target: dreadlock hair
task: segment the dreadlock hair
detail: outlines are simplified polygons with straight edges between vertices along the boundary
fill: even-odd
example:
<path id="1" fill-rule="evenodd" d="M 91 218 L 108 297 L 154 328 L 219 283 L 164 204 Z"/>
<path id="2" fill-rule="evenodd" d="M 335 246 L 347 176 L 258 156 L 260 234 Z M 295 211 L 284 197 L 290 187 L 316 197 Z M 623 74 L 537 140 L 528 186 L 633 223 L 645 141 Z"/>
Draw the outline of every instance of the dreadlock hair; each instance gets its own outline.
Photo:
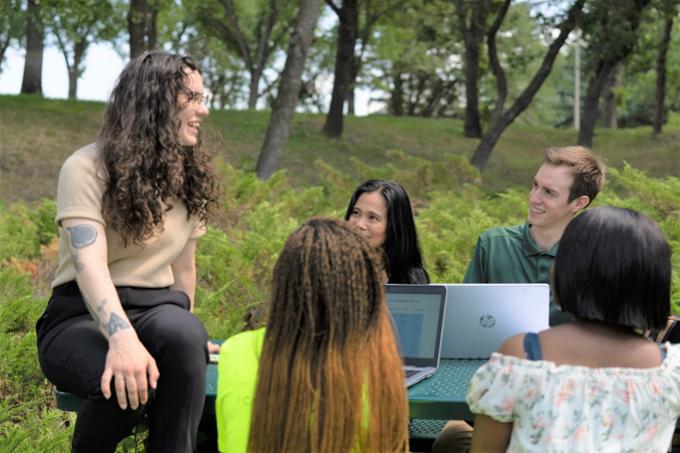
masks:
<path id="1" fill-rule="evenodd" d="M 192 57 L 155 51 L 145 53 L 131 60 L 119 76 L 103 116 L 103 123 L 97 142 L 106 183 L 103 199 L 104 221 L 120 234 L 125 245 L 131 242 L 140 244 L 162 227 L 166 210 L 172 209 L 172 200 L 183 201 L 190 217 L 194 217 L 205 223 L 211 211 L 217 204 L 216 178 L 209 164 L 210 156 L 201 148 L 200 140 L 196 146 L 183 146 L 178 139 L 179 122 L 178 113 L 182 107 L 178 103 L 178 94 L 186 91 L 187 73 L 200 70 Z"/>
<path id="2" fill-rule="evenodd" d="M 258 374 L 249 441 L 249 452 L 279 451 L 336 452 L 353 450 L 382 452 L 408 451 L 408 414 L 403 371 L 388 313 L 376 252 L 350 225 L 337 219 L 315 218 L 307 221 L 289 237 L 276 263 L 273 275 L 273 290 Z"/>

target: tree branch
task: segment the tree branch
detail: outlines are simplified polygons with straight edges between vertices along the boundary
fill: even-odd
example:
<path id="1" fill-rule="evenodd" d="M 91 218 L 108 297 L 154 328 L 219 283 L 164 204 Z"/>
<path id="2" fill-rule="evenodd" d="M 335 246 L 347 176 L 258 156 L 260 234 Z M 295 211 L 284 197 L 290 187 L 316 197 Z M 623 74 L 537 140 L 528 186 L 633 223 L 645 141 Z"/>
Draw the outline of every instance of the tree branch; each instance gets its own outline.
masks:
<path id="1" fill-rule="evenodd" d="M 521 113 L 529 104 L 536 93 L 550 73 L 554 62 L 561 48 L 571 32 L 575 27 L 581 14 L 585 0 L 576 0 L 568 12 L 567 17 L 560 26 L 560 34 L 550 46 L 548 51 L 545 56 L 540 67 L 525 90 L 520 94 L 511 107 L 506 113 L 511 120 Z"/>
<path id="2" fill-rule="evenodd" d="M 264 29 L 261 32 L 256 54 L 256 59 L 255 63 L 257 70 L 261 72 L 264 68 L 266 62 L 270 54 L 270 47 L 268 44 L 275 24 L 276 24 L 278 17 L 278 13 L 277 0 L 269 0 L 269 12 L 263 24 Z M 262 29 L 262 27 L 258 28 Z"/>
<path id="3" fill-rule="evenodd" d="M 254 64 L 250 48 L 244 34 L 240 28 L 234 6 L 232 0 L 219 0 L 227 16 L 227 19 L 241 56 L 249 70 L 253 71 Z"/>
<path id="4" fill-rule="evenodd" d="M 341 11 L 339 7 L 335 4 L 333 0 L 325 0 L 325 3 L 335 12 L 338 17 L 340 17 L 341 13 Z"/>
<path id="5" fill-rule="evenodd" d="M 493 73 L 496 79 L 496 83 L 498 95 L 494 112 L 494 117 L 501 115 L 503 111 L 506 97 L 507 97 L 507 79 L 504 71 L 499 61 L 496 45 L 496 35 L 506 15 L 512 0 L 504 0 L 504 1 L 487 35 L 487 43 L 489 62 Z"/>

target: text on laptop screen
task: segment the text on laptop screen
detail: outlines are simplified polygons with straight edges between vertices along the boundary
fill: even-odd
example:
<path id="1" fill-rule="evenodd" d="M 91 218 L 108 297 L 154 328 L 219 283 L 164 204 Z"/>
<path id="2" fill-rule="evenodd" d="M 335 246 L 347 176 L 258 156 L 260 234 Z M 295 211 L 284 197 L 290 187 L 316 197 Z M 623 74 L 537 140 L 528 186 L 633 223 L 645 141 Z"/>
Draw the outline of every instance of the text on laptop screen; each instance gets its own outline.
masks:
<path id="1" fill-rule="evenodd" d="M 421 294 L 393 293 L 388 295 L 388 305 L 397 333 L 404 357 L 411 357 L 430 358 L 435 356 L 435 348 L 438 343 L 436 338 L 439 319 L 439 313 L 441 306 L 441 296 L 436 294 Z"/>

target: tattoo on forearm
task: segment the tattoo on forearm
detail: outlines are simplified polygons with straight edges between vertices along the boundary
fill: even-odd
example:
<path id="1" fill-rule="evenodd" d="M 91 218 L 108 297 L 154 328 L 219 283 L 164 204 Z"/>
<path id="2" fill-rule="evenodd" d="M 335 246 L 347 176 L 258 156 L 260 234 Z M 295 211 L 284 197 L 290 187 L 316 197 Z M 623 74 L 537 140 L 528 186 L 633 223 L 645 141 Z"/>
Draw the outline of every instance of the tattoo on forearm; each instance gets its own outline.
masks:
<path id="1" fill-rule="evenodd" d="M 106 323 L 106 329 L 109 337 L 119 331 L 130 327 L 129 323 L 128 323 L 123 319 L 114 313 L 111 313 L 108 323 Z"/>
<path id="2" fill-rule="evenodd" d="M 93 244 L 97 237 L 97 231 L 93 226 L 85 224 L 81 224 L 66 228 L 69 233 L 71 245 L 76 249 L 81 249 Z"/>
<path id="3" fill-rule="evenodd" d="M 103 315 L 104 313 L 104 306 L 109 302 L 105 299 L 103 299 L 99 305 L 99 306 L 96 307 L 97 312 L 99 315 Z"/>
<path id="4" fill-rule="evenodd" d="M 95 322 L 99 325 L 101 322 L 99 317 L 95 311 L 93 309 L 90 304 L 88 300 L 83 296 L 83 299 L 85 303 L 86 308 L 93 318 Z"/>

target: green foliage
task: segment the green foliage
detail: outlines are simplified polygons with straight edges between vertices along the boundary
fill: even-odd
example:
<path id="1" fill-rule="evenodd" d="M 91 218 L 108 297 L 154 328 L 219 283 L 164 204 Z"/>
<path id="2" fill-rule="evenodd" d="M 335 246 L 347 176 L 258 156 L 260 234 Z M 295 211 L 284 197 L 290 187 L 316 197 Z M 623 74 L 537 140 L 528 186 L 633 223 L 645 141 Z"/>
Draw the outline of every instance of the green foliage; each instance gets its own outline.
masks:
<path id="1" fill-rule="evenodd" d="M 23 0 L 5 0 L 0 3 L 0 55 L 10 45 L 22 38 L 25 32 L 25 9 L 22 10 Z M 0 75 L 2 72 L 4 58 L 0 60 Z"/>
<path id="2" fill-rule="evenodd" d="M 29 209 L 24 203 L 16 203 L 4 210 L 0 203 L 0 260 L 13 256 L 19 258 L 36 258 L 40 251 L 40 245 L 45 245 L 57 234 L 57 228 L 54 221 L 56 214 L 56 203 L 52 200 L 45 199 L 33 209 Z"/>
<path id="3" fill-rule="evenodd" d="M 8 257 L 12 256 L 33 258 L 37 256 L 39 249 L 38 228 L 32 220 L 30 211 L 23 203 L 16 203 L 6 210 L 0 210 L 0 257 Z"/>
<path id="4" fill-rule="evenodd" d="M 371 177 L 394 178 L 403 183 L 411 195 L 426 266 L 434 282 L 461 282 L 478 235 L 489 227 L 522 223 L 526 217 L 527 189 L 515 188 L 499 192 L 486 192 L 479 188 L 479 174 L 463 159 L 455 156 L 438 163 L 394 150 L 389 152 L 390 163 L 374 167 L 357 158 L 352 159 L 352 173 L 344 172 L 320 159 L 313 164 L 321 184 L 294 188 L 285 172 L 278 172 L 269 181 L 260 181 L 251 173 L 224 163 L 217 165 L 225 187 L 222 205 L 206 234 L 200 239 L 197 255 L 198 280 L 196 314 L 204 322 L 211 338 L 226 338 L 244 328 L 260 324 L 265 320 L 264 303 L 268 300 L 272 269 L 287 236 L 308 217 L 318 215 L 342 217 L 351 193 L 360 182 Z M 8 258 L 0 263 L 0 433 L 4 445 L 16 451 L 67 451 L 74 416 L 54 409 L 52 390 L 38 366 L 34 325 L 47 301 L 38 293 L 33 275 L 25 272 L 25 264 L 42 260 L 40 245 L 51 242 L 55 234 L 53 201 L 47 200 L 31 208 L 21 203 L 0 208 L 0 246 Z M 672 290 L 673 310 L 680 314 L 680 180 L 676 178 L 655 179 L 626 164 L 622 169 L 609 168 L 607 187 L 595 201 L 595 205 L 608 204 L 636 209 L 655 219 L 664 231 L 674 251 Z M 143 447 L 144 431 L 140 436 L 129 438 L 119 446 L 119 452 Z"/>
<path id="5" fill-rule="evenodd" d="M 49 452 L 60 452 L 69 451 L 75 418 L 75 414 L 66 414 L 59 410 L 45 405 L 45 401 L 34 400 L 15 406 L 10 405 L 8 401 L 0 400 L 0 439 L 2 439 L 2 451 L 20 453 Z"/>

